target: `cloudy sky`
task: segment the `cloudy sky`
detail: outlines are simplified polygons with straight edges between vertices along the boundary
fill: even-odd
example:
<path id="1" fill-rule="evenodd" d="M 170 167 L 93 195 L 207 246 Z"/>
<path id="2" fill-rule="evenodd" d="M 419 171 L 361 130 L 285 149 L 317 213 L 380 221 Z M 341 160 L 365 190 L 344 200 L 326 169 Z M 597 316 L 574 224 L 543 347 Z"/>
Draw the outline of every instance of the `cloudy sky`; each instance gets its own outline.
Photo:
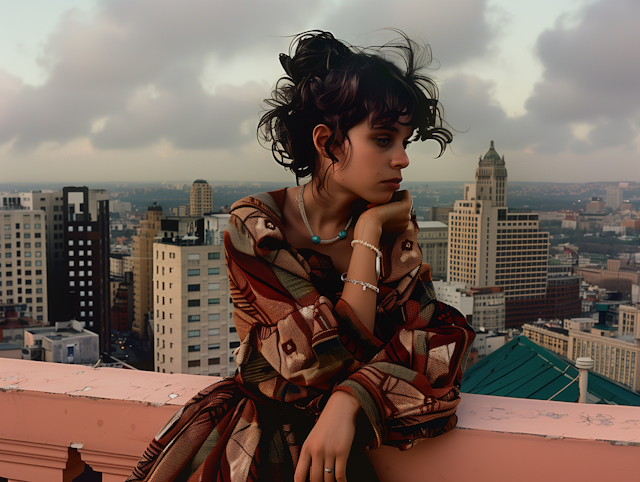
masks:
<path id="1" fill-rule="evenodd" d="M 4 182 L 36 182 L 159 181 L 206 179 L 210 181 L 282 181 L 291 179 L 256 142 L 255 128 L 263 100 L 281 73 L 277 55 L 288 50 L 291 35 L 310 29 L 324 29 L 355 45 L 379 44 L 394 37 L 383 28 L 394 27 L 431 44 L 434 60 L 430 74 L 438 81 L 446 119 L 457 132 L 451 150 L 438 160 L 436 142 L 410 146 L 411 162 L 404 179 L 418 182 L 473 180 L 478 158 L 494 139 L 497 151 L 505 156 L 510 180 L 568 182 L 609 181 L 640 181 L 640 1 L 636 0 L 370 0 L 327 0 L 312 2 L 296 0 L 0 0 L 0 180 Z"/>

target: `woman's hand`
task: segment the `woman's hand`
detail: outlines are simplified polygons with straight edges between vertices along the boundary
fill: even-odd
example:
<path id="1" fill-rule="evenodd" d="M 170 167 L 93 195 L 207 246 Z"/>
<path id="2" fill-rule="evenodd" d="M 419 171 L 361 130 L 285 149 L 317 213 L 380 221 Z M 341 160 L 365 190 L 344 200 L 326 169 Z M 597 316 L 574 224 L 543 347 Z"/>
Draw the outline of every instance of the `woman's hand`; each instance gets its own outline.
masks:
<path id="1" fill-rule="evenodd" d="M 385 204 L 376 205 L 371 204 L 367 207 L 370 208 L 361 215 L 358 224 L 362 222 L 365 224 L 371 223 L 379 225 L 383 232 L 402 232 L 407 229 L 411 220 L 411 214 L 412 202 L 411 197 L 408 191 L 402 190 L 394 193 L 390 202 Z"/>
<path id="2" fill-rule="evenodd" d="M 294 478 L 295 482 L 305 482 L 309 473 L 311 482 L 329 482 L 334 480 L 340 482 L 346 482 L 346 472 L 347 462 L 355 434 L 356 422 L 356 416 L 360 407 L 359 402 L 352 396 L 346 392 L 338 391 L 332 394 L 318 420 L 303 445 Z M 328 473 L 325 468 L 331 469 Z"/>

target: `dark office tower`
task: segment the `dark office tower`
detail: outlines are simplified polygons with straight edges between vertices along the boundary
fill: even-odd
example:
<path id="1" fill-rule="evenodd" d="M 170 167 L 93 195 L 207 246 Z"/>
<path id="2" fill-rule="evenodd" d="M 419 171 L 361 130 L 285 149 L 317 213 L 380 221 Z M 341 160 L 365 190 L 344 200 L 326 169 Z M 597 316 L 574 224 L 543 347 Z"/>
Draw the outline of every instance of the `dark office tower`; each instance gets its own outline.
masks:
<path id="1" fill-rule="evenodd" d="M 110 341 L 110 293 L 109 248 L 109 196 L 107 190 L 93 190 L 86 187 L 64 187 L 63 192 L 64 234 L 64 257 L 66 273 L 66 300 L 61 300 L 67 308 L 68 319 L 75 319 L 84 323 L 86 328 L 98 334 L 100 338 L 100 352 L 109 351 Z"/>

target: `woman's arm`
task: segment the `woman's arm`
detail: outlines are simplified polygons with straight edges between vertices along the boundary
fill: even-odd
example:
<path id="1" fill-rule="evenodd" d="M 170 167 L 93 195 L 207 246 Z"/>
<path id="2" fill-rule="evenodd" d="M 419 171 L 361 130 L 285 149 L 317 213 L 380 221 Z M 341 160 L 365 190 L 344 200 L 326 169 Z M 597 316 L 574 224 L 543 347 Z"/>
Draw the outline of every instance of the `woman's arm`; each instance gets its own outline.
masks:
<path id="1" fill-rule="evenodd" d="M 346 391 L 336 391 L 331 396 L 316 424 L 303 445 L 295 476 L 295 482 L 303 482 L 309 472 L 311 482 L 327 480 L 332 474 L 337 482 L 345 482 L 347 461 L 355 433 L 357 413 L 361 407 L 358 399 Z M 388 204 L 372 207 L 360 216 L 354 231 L 354 239 L 362 241 L 378 248 L 383 230 L 404 232 L 411 221 L 410 213 L 411 199 L 408 191 L 403 191 L 399 200 Z M 377 292 L 369 288 L 364 288 L 359 284 L 346 282 L 340 298 L 352 308 L 353 312 L 368 331 L 373 334 L 376 311 Z M 363 244 L 355 243 L 347 274 L 347 278 L 377 286 L 379 280 L 375 269 L 376 255 L 375 251 Z M 334 472 L 327 474 L 324 469 L 328 468 Z"/>
<path id="2" fill-rule="evenodd" d="M 398 193 L 399 200 L 386 204 L 372 207 L 361 215 L 354 229 L 354 238 L 378 247 L 380 243 L 380 238 L 383 232 L 404 232 L 411 221 L 411 198 L 408 191 L 402 191 Z M 341 299 L 348 303 L 362 324 L 373 334 L 374 328 L 377 295 L 372 289 L 363 289 L 362 285 L 346 282 Z M 377 286 L 378 282 L 375 269 L 376 253 L 367 246 L 360 244 L 354 244 L 348 271 L 347 278 L 364 282 Z"/>

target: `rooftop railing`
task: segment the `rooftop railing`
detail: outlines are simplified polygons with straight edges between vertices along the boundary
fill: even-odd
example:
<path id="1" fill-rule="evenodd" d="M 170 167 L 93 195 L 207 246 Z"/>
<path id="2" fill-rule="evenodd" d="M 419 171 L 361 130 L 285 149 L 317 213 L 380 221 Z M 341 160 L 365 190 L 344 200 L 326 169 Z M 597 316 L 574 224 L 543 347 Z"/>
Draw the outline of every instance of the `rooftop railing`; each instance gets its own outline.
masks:
<path id="1" fill-rule="evenodd" d="M 212 377 L 89 367 L 0 358 L 0 477 L 13 482 L 70 482 L 89 465 L 97 472 L 102 472 L 102 482 L 123 482 L 155 434 L 190 397 L 216 380 Z M 459 422 L 457 428 L 442 436 L 422 442 L 405 453 L 387 446 L 368 453 L 382 482 L 452 480 L 495 481 L 517 480 L 523 482 L 555 481 L 636 480 L 638 476 L 637 462 L 640 458 L 640 408 L 622 406 L 576 404 L 464 394 L 458 410 Z"/>

